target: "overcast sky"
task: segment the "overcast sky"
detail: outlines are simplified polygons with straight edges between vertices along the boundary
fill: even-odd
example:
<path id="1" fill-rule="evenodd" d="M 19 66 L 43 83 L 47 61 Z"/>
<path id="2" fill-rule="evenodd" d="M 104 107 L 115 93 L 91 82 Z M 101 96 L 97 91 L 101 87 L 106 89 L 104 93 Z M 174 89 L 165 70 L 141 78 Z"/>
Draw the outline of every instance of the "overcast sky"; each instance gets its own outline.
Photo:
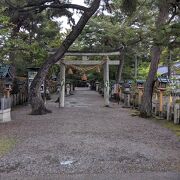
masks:
<path id="1" fill-rule="evenodd" d="M 84 0 L 72 0 L 73 5 L 74 4 L 78 4 L 80 5 L 84 4 Z"/>
<path id="2" fill-rule="evenodd" d="M 61 19 L 60 17 L 60 21 L 62 22 L 63 29 L 64 31 L 69 28 L 71 27 L 67 24 L 67 18 L 66 17 L 62 17 Z M 84 5 L 84 0 L 72 0 L 72 2 L 73 4 Z M 76 23 L 79 18 L 76 14 L 73 16 L 76 21 Z"/>

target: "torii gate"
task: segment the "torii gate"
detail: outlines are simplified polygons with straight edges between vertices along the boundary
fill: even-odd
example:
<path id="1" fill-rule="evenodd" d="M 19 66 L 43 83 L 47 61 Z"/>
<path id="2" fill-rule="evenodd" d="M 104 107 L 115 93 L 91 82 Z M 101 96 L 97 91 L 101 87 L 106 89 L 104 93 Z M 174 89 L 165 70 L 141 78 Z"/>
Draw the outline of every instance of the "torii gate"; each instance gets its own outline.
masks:
<path id="1" fill-rule="evenodd" d="M 111 60 L 110 61 L 109 56 L 120 55 L 120 52 L 118 51 L 114 52 L 98 53 L 91 53 L 73 52 L 69 52 L 65 53 L 65 56 L 80 56 L 84 57 L 95 56 L 103 56 L 107 58 L 104 60 L 82 60 L 68 60 L 62 59 L 64 60 L 59 61 L 60 69 L 60 85 L 61 85 L 59 97 L 60 101 L 60 107 L 64 107 L 65 103 L 65 75 L 66 65 L 103 65 L 103 77 L 105 86 L 104 87 L 104 104 L 105 106 L 109 106 L 109 65 L 119 65 L 119 60 Z M 86 58 L 81 58 L 84 59 L 88 59 Z"/>

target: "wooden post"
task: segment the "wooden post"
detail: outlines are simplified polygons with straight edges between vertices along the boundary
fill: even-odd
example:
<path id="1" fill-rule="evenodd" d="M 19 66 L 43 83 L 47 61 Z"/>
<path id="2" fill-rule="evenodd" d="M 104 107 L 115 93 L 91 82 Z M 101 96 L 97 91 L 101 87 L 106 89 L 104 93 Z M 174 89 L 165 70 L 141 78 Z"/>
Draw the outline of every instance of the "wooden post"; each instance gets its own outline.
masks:
<path id="1" fill-rule="evenodd" d="M 10 90 L 8 88 L 6 91 L 6 97 L 9 98 L 10 96 Z"/>
<path id="2" fill-rule="evenodd" d="M 109 60 L 107 56 L 105 63 L 104 64 L 104 98 L 105 106 L 107 106 L 108 108 L 109 104 Z"/>
<path id="3" fill-rule="evenodd" d="M 141 105 L 143 93 L 143 89 L 142 88 L 138 88 L 138 107 L 142 106 Z"/>
<path id="4" fill-rule="evenodd" d="M 65 67 L 64 63 L 61 63 L 60 66 L 60 98 L 59 96 L 60 103 L 60 107 L 64 107 L 65 101 Z"/>
<path id="5" fill-rule="evenodd" d="M 159 114 L 157 113 L 158 111 L 158 95 L 159 94 L 155 93 L 155 115 Z"/>

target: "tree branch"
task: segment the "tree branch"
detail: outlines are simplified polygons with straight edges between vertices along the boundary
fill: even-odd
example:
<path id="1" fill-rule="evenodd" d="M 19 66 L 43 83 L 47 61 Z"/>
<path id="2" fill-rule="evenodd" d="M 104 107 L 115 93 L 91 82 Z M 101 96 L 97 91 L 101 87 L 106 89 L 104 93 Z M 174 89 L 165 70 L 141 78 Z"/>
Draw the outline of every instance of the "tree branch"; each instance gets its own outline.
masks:
<path id="1" fill-rule="evenodd" d="M 10 8 L 16 9 L 17 8 L 13 3 L 8 0 L 5 0 L 5 4 L 6 2 L 7 4 Z"/>
<path id="2" fill-rule="evenodd" d="M 19 12 L 24 12 L 38 10 L 41 12 L 43 10 L 48 8 L 61 9 L 74 9 L 84 11 L 84 12 L 88 10 L 88 8 L 87 7 L 75 4 L 52 4 L 46 5 L 48 4 L 40 4 L 42 5 L 37 4 L 39 5 L 27 6 L 26 6 L 19 8 Z"/>

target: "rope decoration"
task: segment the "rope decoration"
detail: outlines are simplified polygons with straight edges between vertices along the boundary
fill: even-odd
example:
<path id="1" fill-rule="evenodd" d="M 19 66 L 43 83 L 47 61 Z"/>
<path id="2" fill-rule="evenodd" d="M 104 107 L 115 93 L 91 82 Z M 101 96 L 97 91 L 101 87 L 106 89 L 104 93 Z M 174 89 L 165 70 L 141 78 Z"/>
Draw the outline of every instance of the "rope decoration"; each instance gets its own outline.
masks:
<path id="1" fill-rule="evenodd" d="M 95 69 L 97 69 L 97 72 L 100 72 L 100 66 L 104 64 L 106 60 L 103 60 L 101 63 L 93 66 L 84 67 L 80 66 L 82 67 L 74 65 L 69 65 L 69 67 L 74 69 L 85 73 L 85 72 Z"/>
<path id="2" fill-rule="evenodd" d="M 81 67 L 73 65 L 69 65 L 71 66 L 69 67 L 79 71 L 85 72 L 95 69 L 99 68 L 100 65 L 93 66 L 85 67 Z"/>
<path id="3" fill-rule="evenodd" d="M 65 84 L 65 81 L 63 80 L 61 80 L 60 85 L 61 89 Z"/>
<path id="4" fill-rule="evenodd" d="M 109 81 L 106 81 L 104 84 L 105 89 L 107 90 L 107 88 L 108 88 L 110 84 L 109 85 Z"/>

